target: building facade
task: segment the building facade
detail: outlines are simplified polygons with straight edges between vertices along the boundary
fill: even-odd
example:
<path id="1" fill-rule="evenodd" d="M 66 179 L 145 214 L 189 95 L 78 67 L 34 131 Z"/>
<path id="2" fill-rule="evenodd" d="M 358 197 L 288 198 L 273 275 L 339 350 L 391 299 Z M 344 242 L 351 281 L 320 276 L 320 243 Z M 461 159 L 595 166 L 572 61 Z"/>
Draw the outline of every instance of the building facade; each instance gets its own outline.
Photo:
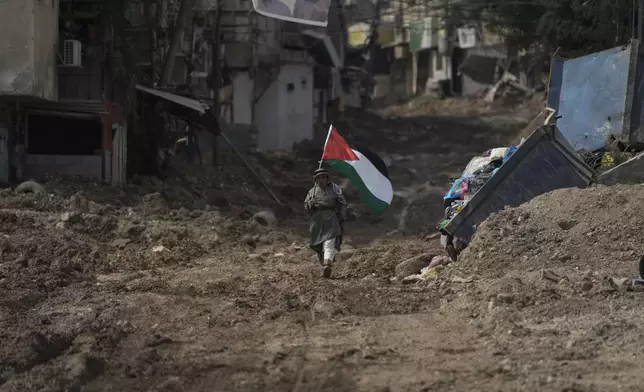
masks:
<path id="1" fill-rule="evenodd" d="M 122 181 L 125 176 L 123 172 L 113 173 L 114 159 L 122 159 L 111 153 L 114 141 L 115 112 L 110 100 L 111 94 L 104 64 L 106 49 L 110 40 L 99 12 L 101 1 L 83 2 L 80 6 L 69 0 L 22 0 L 0 2 L 0 21 L 3 31 L 0 41 L 0 123 L 1 142 L 5 143 L 0 150 L 0 182 L 4 183 L 25 178 L 37 178 L 59 174 L 84 176 L 106 181 Z M 118 135 L 115 141 L 124 140 L 124 135 Z"/>

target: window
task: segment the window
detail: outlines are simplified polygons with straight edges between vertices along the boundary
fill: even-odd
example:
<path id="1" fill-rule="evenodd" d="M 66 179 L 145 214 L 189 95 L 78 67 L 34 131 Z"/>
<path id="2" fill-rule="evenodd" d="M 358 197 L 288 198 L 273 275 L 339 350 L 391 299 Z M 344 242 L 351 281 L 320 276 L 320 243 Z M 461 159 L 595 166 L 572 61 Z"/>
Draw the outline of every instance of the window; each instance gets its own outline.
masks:
<path id="1" fill-rule="evenodd" d="M 103 129 L 99 116 L 84 116 L 61 116 L 36 113 L 29 113 L 27 121 L 27 150 L 29 154 L 46 155 L 90 155 L 101 154 Z"/>

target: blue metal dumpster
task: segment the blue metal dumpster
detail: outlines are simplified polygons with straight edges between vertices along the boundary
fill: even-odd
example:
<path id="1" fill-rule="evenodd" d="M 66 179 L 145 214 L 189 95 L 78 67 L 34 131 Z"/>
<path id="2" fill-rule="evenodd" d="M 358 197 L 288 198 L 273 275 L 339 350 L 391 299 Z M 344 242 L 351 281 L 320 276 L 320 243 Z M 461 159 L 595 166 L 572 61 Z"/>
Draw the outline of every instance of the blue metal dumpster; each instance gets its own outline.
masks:
<path id="1" fill-rule="evenodd" d="M 595 173 L 578 155 L 554 125 L 547 125 L 536 129 L 514 153 L 469 201 L 459 213 L 454 216 L 444 228 L 443 232 L 467 244 L 475 231 L 478 224 L 482 222 L 491 214 L 499 211 L 508 206 L 517 206 L 526 202 L 539 195 L 558 189 L 575 187 L 584 188 L 590 184 Z"/>
<path id="2" fill-rule="evenodd" d="M 570 59 L 555 58 L 552 64 L 547 106 L 555 110 L 560 118 L 557 122 L 560 131 L 576 151 L 584 150 L 593 151 L 603 148 L 614 138 L 627 145 L 636 146 L 644 145 L 644 53 L 639 46 L 639 40 L 633 40 L 628 44 L 581 57 Z"/>

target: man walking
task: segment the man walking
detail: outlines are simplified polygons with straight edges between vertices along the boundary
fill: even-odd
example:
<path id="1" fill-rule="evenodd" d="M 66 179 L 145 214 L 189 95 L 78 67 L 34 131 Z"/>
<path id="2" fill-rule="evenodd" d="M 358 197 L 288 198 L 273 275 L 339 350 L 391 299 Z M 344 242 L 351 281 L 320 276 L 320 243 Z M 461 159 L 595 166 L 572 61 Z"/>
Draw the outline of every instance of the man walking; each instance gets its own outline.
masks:
<path id="1" fill-rule="evenodd" d="M 333 262 L 337 260 L 342 241 L 343 229 L 343 224 L 346 219 L 346 200 L 339 186 L 331 182 L 329 174 L 327 170 L 321 168 L 314 171 L 314 186 L 309 192 L 304 203 L 304 207 L 311 217 L 310 226 L 310 246 L 318 255 L 319 261 L 323 268 L 323 277 L 327 278 L 331 276 Z"/>

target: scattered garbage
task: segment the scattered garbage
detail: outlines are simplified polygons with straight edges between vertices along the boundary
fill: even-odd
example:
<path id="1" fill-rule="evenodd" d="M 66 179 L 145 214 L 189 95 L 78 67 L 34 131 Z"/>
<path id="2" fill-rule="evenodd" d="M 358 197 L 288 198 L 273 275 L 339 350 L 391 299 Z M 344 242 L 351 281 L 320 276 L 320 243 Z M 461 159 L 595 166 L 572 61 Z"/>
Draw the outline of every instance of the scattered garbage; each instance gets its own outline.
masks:
<path id="1" fill-rule="evenodd" d="M 467 203 L 499 169 L 504 162 L 508 160 L 517 149 L 517 147 L 512 145 L 506 148 L 496 148 L 487 151 L 480 156 L 472 158 L 465 169 L 461 177 L 455 180 L 451 188 L 444 196 L 445 214 L 443 220 L 439 223 L 438 228 L 440 230 L 445 227 L 450 220 L 459 212 L 464 208 Z"/>
<path id="2" fill-rule="evenodd" d="M 626 278 L 618 278 L 610 277 L 609 279 L 608 277 L 608 282 L 611 287 L 616 290 L 619 290 L 625 287 L 629 286 L 630 283 L 632 283 L 630 279 Z"/>
<path id="3" fill-rule="evenodd" d="M 448 257 L 441 255 L 421 254 L 421 255 L 408 259 L 400 263 L 396 267 L 396 276 L 395 280 L 400 280 L 404 284 L 408 284 L 431 279 L 437 278 L 439 273 L 450 261 Z"/>
<path id="4" fill-rule="evenodd" d="M 438 224 L 438 229 L 446 238 L 441 238 L 441 242 L 452 260 L 456 260 L 460 250 L 466 246 L 476 230 L 476 226 L 485 220 L 491 214 L 499 211 L 508 206 L 517 206 L 530 200 L 538 195 L 562 188 L 578 187 L 583 188 L 589 185 L 596 174 L 579 156 L 563 137 L 554 124 L 540 126 L 524 141 L 517 146 L 489 150 L 480 156 L 473 158 L 463 172 L 463 176 L 455 181 L 450 189 L 444 196 L 445 213 L 443 218 Z M 460 243 L 460 249 L 456 249 L 455 243 Z"/>

